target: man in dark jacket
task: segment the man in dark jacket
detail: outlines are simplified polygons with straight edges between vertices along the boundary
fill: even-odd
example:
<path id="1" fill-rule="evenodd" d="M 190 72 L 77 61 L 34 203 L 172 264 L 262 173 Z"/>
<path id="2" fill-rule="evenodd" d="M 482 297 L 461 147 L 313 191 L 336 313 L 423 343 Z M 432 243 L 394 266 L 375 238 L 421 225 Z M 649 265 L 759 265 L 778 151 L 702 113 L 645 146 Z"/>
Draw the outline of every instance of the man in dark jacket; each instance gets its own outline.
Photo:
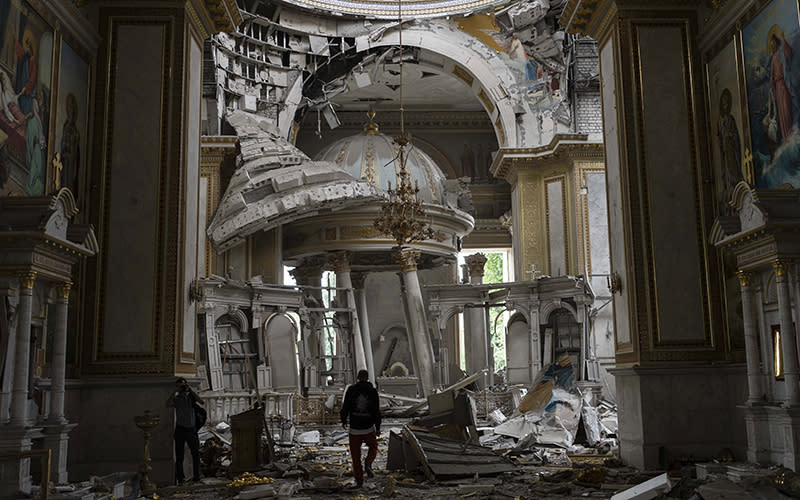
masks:
<path id="1" fill-rule="evenodd" d="M 347 428 L 348 416 L 350 421 L 349 432 L 349 441 L 351 457 L 353 462 L 353 472 L 357 487 L 362 487 L 364 471 L 370 479 L 374 474 L 371 467 L 377 455 L 377 435 L 380 434 L 381 416 L 379 406 L 379 397 L 377 391 L 368 380 L 368 372 L 364 370 L 359 370 L 357 377 L 358 382 L 347 389 L 340 414 L 343 426 Z M 364 462 L 364 467 L 362 471 L 361 458 L 361 443 L 366 443 L 368 447 L 368 452 Z"/>
<path id="2" fill-rule="evenodd" d="M 181 377 L 176 380 L 175 389 L 167 400 L 167 406 L 175 408 L 175 424 L 174 434 L 176 473 L 176 483 L 181 485 L 184 481 L 184 446 L 188 444 L 191 453 L 193 465 L 193 474 L 192 481 L 200 481 L 200 474 L 199 439 L 197 431 L 194 403 L 204 404 L 203 400 L 192 390 L 185 378 Z"/>

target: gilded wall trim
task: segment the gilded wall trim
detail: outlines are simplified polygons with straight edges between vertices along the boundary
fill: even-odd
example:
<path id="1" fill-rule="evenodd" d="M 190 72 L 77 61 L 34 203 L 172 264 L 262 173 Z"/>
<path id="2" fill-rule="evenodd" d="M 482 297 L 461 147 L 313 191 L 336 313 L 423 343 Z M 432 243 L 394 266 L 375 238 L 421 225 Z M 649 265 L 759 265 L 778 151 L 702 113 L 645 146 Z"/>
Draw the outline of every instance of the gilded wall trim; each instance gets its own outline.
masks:
<path id="1" fill-rule="evenodd" d="M 474 79 L 472 75 L 464 68 L 458 64 L 454 64 L 452 71 L 452 73 L 466 83 L 470 87 L 473 85 Z"/>
<path id="2" fill-rule="evenodd" d="M 551 234 L 549 185 L 557 183 L 560 184 L 561 198 L 561 204 L 560 208 L 563 215 L 563 244 L 565 268 L 563 273 L 570 274 L 570 258 L 569 254 L 571 239 L 568 229 L 569 215 L 567 193 L 566 185 L 568 177 L 564 174 L 556 177 L 545 178 L 544 185 L 545 226 L 547 257 L 549 266 L 547 271 L 551 276 L 554 273 L 551 250 Z"/>
<path id="3" fill-rule="evenodd" d="M 582 226 L 584 254 L 586 269 L 589 274 L 592 274 L 590 226 L 589 217 L 588 194 L 577 193 L 579 197 L 583 222 Z M 587 174 L 603 174 L 605 179 L 605 168 L 601 167 L 580 167 L 578 174 L 580 183 L 577 189 L 579 190 L 583 187 L 587 186 Z"/>
<path id="4" fill-rule="evenodd" d="M 711 320 L 707 263 L 708 259 L 704 236 L 703 209 L 698 188 L 698 173 L 696 136 L 697 132 L 694 117 L 695 104 L 689 21 L 682 19 L 636 19 L 631 22 L 631 35 L 634 48 L 633 59 L 637 105 L 637 137 L 639 145 L 639 160 L 642 166 L 639 182 L 641 191 L 641 230 L 632 233 L 644 235 L 645 253 L 637 258 L 644 266 L 634 265 L 639 269 L 648 269 L 638 278 L 643 290 L 647 290 L 648 307 L 641 307 L 637 310 L 640 320 L 640 333 L 647 333 L 652 327 L 653 339 L 640 339 L 640 350 L 650 352 L 649 359 L 654 359 L 652 354 L 659 349 L 681 349 L 685 356 L 685 349 L 713 350 L 715 345 Z M 695 243 L 698 253 L 701 298 L 703 307 L 701 314 L 703 325 L 703 339 L 698 341 L 677 340 L 672 342 L 664 338 L 660 318 L 656 268 L 656 257 L 653 242 L 655 238 L 652 225 L 652 196 L 649 184 L 648 147 L 645 125 L 644 80 L 641 61 L 642 55 L 639 34 L 642 27 L 653 28 L 679 28 L 681 33 L 683 89 L 686 101 L 686 116 L 688 131 L 689 156 L 694 205 L 696 239 Z"/>
<path id="5" fill-rule="evenodd" d="M 108 249 L 110 206 L 112 140 L 115 115 L 113 98 L 116 86 L 117 56 L 117 43 L 120 27 L 128 25 L 161 26 L 163 35 L 161 66 L 161 80 L 158 176 L 162 180 L 156 194 L 157 217 L 153 222 L 157 229 L 153 252 L 157 278 L 153 285 L 153 319 L 149 350 L 141 352 L 105 352 L 103 348 L 105 331 L 105 304 L 108 270 L 108 260 L 106 251 L 95 269 L 90 271 L 87 278 L 96 282 L 92 331 L 94 335 L 94 341 L 84 343 L 82 362 L 84 372 L 97 374 L 150 373 L 171 373 L 174 369 L 174 361 L 177 314 L 180 297 L 175 284 L 178 277 L 175 267 L 180 236 L 176 231 L 183 223 L 178 207 L 183 199 L 180 192 L 182 169 L 173 169 L 167 174 L 165 165 L 168 161 L 180 164 L 182 151 L 180 137 L 182 128 L 181 99 L 169 99 L 170 95 L 181 95 L 183 78 L 169 79 L 175 50 L 183 51 L 183 36 L 172 38 L 175 31 L 183 33 L 185 11 L 181 9 L 166 9 L 154 10 L 151 16 L 141 16 L 141 10 L 129 8 L 109 8 L 100 10 L 101 30 L 108 33 L 108 42 L 102 53 L 109 80 L 97 91 L 96 102 L 106 104 L 96 112 L 95 127 L 104 140 L 96 148 L 105 162 L 98 181 L 103 187 L 103 195 L 98 202 L 93 201 L 103 236 L 103 245 Z M 178 122 L 167 128 L 169 117 L 176 117 Z M 182 65 L 178 74 L 183 74 Z"/>
<path id="6" fill-rule="evenodd" d="M 616 133 L 619 167 L 619 188 L 622 218 L 622 226 L 632 228 L 634 224 L 633 210 L 635 198 L 630 189 L 631 181 L 627 166 L 628 162 L 628 124 L 633 122 L 631 103 L 620 99 L 621 92 L 630 92 L 633 78 L 629 65 L 622 65 L 622 54 L 632 52 L 627 23 L 617 19 L 608 32 L 605 43 L 611 43 L 613 68 L 611 72 L 614 89 L 613 95 L 615 100 L 613 109 L 617 123 Z M 631 231 L 622 231 L 623 244 L 621 249 L 610 244 L 611 273 L 618 272 L 623 278 L 622 300 L 627 302 L 628 314 L 625 319 L 630 336 L 627 342 L 620 342 L 618 338 L 620 314 L 616 298 L 612 301 L 615 335 L 615 356 L 618 364 L 633 363 L 639 362 L 641 355 L 639 347 L 640 339 L 636 296 L 637 284 L 630 271 L 633 261 Z M 615 253 L 622 251 L 622 259 L 625 266 L 621 269 L 615 269 Z M 610 181 L 610 177 L 606 175 L 607 193 Z"/>

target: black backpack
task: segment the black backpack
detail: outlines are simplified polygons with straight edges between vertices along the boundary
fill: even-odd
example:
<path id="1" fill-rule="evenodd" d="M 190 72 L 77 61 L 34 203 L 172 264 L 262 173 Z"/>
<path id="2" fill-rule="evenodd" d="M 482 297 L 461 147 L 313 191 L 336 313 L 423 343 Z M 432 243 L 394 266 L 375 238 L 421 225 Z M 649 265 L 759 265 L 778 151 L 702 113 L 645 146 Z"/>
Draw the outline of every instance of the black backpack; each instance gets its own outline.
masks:
<path id="1" fill-rule="evenodd" d="M 195 402 L 194 401 L 193 407 L 195 418 L 195 429 L 198 430 L 202 428 L 205 424 L 207 420 L 207 411 L 202 407 Z"/>

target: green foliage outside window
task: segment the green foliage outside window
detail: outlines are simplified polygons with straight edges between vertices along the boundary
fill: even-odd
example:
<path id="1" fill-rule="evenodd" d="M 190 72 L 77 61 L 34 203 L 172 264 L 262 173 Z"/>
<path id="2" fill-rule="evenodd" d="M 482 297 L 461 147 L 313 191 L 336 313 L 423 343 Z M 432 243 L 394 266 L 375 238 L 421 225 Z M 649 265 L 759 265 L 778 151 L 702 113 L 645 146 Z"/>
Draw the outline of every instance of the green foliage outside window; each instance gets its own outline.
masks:
<path id="1" fill-rule="evenodd" d="M 498 319 L 498 316 L 502 315 L 504 311 L 504 307 L 492 307 L 489 311 L 489 324 L 491 343 L 493 350 L 495 371 L 504 368 L 506 364 L 505 341 L 505 322 L 502 318 Z M 503 253 L 486 253 L 487 261 L 484 268 L 483 283 L 501 283 L 505 281 L 503 273 L 504 268 L 503 263 Z"/>

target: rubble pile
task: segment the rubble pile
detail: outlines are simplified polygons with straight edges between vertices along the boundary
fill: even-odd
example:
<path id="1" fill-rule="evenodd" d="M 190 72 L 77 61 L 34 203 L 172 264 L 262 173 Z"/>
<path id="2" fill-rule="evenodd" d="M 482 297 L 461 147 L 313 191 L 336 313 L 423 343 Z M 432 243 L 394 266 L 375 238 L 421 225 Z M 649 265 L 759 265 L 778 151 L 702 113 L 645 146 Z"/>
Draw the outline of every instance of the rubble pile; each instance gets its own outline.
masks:
<path id="1" fill-rule="evenodd" d="M 617 456 L 617 417 L 615 404 L 595 400 L 591 392 L 578 390 L 569 361 L 563 359 L 544 370 L 528 390 L 516 393 L 513 411 L 500 402 L 476 411 L 474 383 L 478 373 L 420 401 L 409 397 L 403 401 L 381 393 L 384 404 L 398 408 L 398 402 L 405 403 L 402 412 L 415 417 L 385 417 L 373 476 L 359 489 L 354 488 L 347 430 L 335 424 L 275 424 L 272 416 L 263 418 L 263 410 L 254 408 L 214 426 L 207 426 L 199 432 L 204 478 L 199 482 L 162 488 L 151 499 L 210 500 L 220 498 L 239 500 L 278 499 L 483 499 L 516 498 L 556 499 L 601 498 L 615 500 L 727 500 L 800 498 L 800 476 L 784 468 L 767 468 L 735 462 L 730 450 L 723 450 L 715 461 L 682 466 L 671 471 L 642 472 L 626 465 Z M 49 498 L 59 500 L 133 500 L 141 498 L 135 474 L 108 476 L 77 485 L 53 487 Z M 259 461 L 253 469 L 241 470 L 243 451 L 236 446 L 248 449 Z M 503 394 L 513 393 L 513 389 L 502 387 Z M 262 415 L 258 422 L 251 416 Z"/>

